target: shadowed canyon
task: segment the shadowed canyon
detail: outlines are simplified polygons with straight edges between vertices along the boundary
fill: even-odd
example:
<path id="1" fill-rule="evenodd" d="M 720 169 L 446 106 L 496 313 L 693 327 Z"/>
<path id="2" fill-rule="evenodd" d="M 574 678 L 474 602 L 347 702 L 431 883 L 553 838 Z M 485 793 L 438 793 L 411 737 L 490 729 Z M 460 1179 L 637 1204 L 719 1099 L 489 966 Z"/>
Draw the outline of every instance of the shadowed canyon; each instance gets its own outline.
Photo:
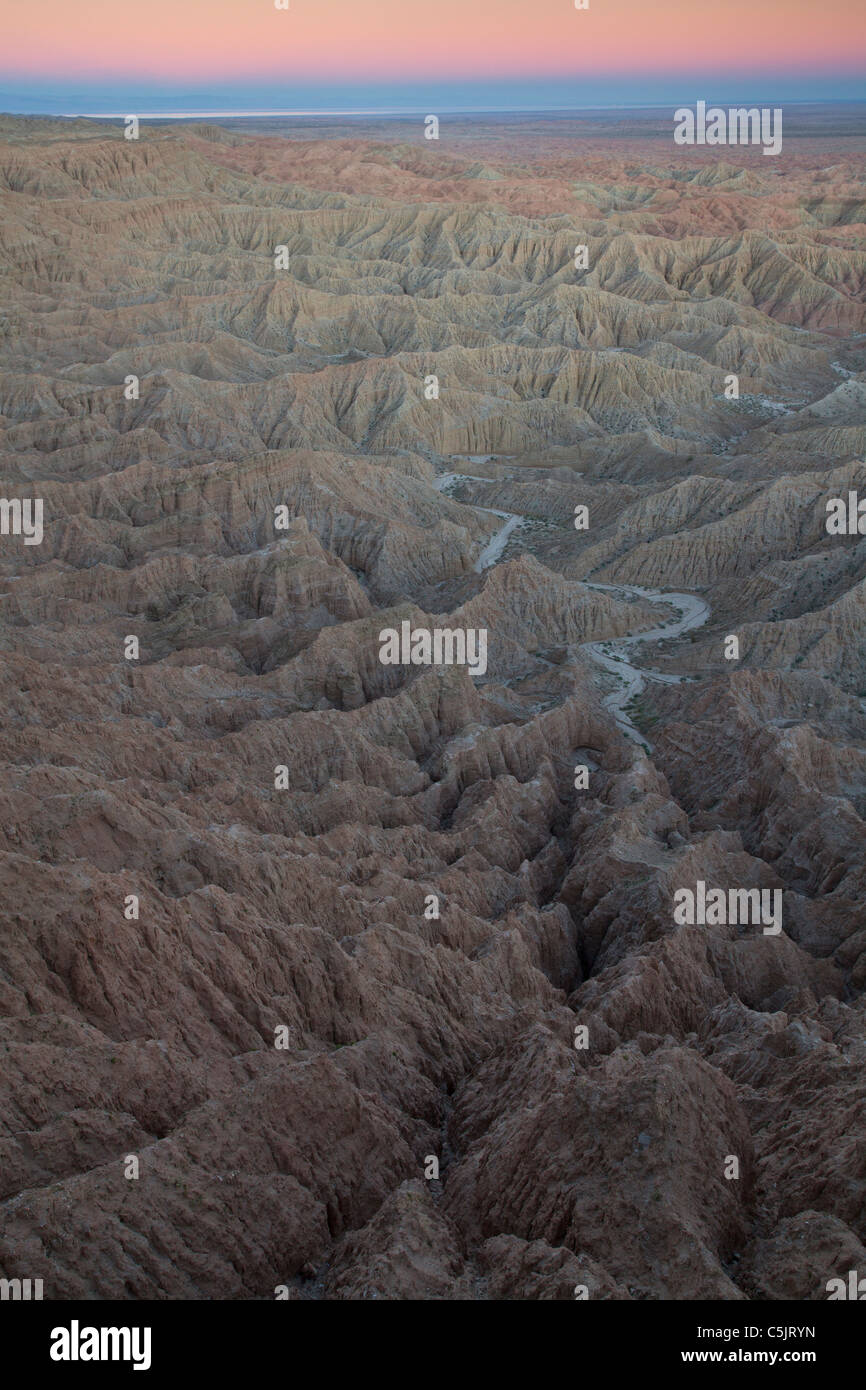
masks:
<path id="1" fill-rule="evenodd" d="M 129 141 L 121 123 L 0 117 L 0 448 L 5 521 L 39 498 L 43 535 L 0 535 L 0 892 L 0 1276 L 42 1278 L 47 1299 L 362 1299 L 561 1300 L 824 1300 L 829 1279 L 866 1265 L 866 534 L 828 527 L 828 502 L 866 496 L 866 136 L 803 116 L 776 159 L 750 148 L 680 149 L 661 130 L 612 121 L 443 121 L 439 142 L 425 140 L 422 125 L 147 124 Z M 383 631 L 486 633 L 485 666 L 383 659 Z M 676 911 L 677 893 L 702 886 L 778 902 L 778 921 Z"/>

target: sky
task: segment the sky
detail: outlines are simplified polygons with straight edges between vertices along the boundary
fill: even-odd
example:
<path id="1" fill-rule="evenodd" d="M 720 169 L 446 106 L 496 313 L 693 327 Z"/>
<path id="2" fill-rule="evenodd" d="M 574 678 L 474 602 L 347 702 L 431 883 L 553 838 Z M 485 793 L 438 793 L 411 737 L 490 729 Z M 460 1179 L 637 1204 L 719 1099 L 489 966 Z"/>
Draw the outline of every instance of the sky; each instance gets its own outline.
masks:
<path id="1" fill-rule="evenodd" d="M 74 114 L 217 110 L 398 110 L 541 109 L 709 101 L 858 99 L 866 95 L 866 0 L 589 0 L 589 9 L 577 10 L 573 0 L 288 0 L 289 10 L 277 9 L 273 0 L 14 0 L 1 0 L 3 39 L 0 55 L 0 110 Z"/>

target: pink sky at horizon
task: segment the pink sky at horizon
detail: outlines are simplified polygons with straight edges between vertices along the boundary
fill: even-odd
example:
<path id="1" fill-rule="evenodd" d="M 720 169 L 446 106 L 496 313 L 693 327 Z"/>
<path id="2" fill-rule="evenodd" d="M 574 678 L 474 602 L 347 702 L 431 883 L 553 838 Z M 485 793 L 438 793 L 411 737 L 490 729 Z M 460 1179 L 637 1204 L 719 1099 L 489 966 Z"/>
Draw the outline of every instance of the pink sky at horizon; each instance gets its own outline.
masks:
<path id="1" fill-rule="evenodd" d="M 673 0 L 590 0 L 589 11 L 577 11 L 572 0 L 290 0 L 290 11 L 277 10 L 272 0 L 148 0 L 131 5 L 119 0 L 4 0 L 4 40 L 0 66 L 5 72 L 86 77 L 128 75 L 166 80 L 241 79 L 290 75 L 301 79 L 392 80 L 434 74 L 441 79 L 582 74 L 741 71 L 856 71 L 866 69 L 866 22 L 861 0 Z"/>

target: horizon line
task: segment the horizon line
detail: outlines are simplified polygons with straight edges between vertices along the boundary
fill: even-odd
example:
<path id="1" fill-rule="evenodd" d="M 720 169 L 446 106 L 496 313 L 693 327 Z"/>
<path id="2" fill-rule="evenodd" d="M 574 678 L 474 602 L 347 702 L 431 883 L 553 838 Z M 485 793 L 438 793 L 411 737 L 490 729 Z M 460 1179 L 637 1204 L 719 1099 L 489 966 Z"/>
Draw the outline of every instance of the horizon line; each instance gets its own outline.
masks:
<path id="1" fill-rule="evenodd" d="M 256 119 L 268 117 L 351 116 L 418 116 L 429 108 L 420 107 L 357 108 L 305 108 L 229 109 L 161 110 L 142 112 L 88 112 L 80 111 L 56 113 L 6 112 L 1 114 L 29 116 L 37 119 L 42 115 L 51 119 L 125 120 L 130 113 L 142 120 L 193 120 L 227 118 L 242 119 Z M 439 107 L 436 115 L 485 114 L 564 114 L 582 112 L 614 111 L 665 110 L 678 105 L 676 98 L 660 102 L 639 102 L 595 103 L 557 106 L 548 108 L 531 105 L 501 106 L 473 106 Z M 866 105 L 866 95 L 861 99 L 852 97 L 800 99 L 776 102 L 783 106 Z M 740 97 L 736 103 L 741 106 L 748 100 Z M 721 103 L 707 100 L 707 105 Z"/>

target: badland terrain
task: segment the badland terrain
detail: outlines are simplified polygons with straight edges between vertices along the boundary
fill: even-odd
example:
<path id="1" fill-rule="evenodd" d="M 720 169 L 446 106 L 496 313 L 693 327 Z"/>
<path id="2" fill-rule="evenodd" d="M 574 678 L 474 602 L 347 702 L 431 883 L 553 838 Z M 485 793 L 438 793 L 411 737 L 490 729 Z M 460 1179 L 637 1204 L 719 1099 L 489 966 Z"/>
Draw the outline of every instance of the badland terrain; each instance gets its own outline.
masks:
<path id="1" fill-rule="evenodd" d="M 825 1299 L 829 1280 L 866 1266 L 866 535 L 828 530 L 828 503 L 866 497 L 866 142 L 862 118 L 828 112 L 790 117 L 782 150 L 676 148 L 670 121 L 444 120 L 436 142 L 416 123 L 147 123 L 128 141 L 121 123 L 0 118 L 0 466 L 7 524 L 0 539 L 0 1054 L 0 1275 L 40 1279 L 52 1299 Z M 381 659 L 383 632 L 485 633 L 483 664 Z M 708 891 L 778 905 L 772 919 L 706 908 Z M 42 502 L 41 540 L 16 535 L 14 501 Z M 673 910 L 681 892 L 704 895 L 690 920 Z"/>

